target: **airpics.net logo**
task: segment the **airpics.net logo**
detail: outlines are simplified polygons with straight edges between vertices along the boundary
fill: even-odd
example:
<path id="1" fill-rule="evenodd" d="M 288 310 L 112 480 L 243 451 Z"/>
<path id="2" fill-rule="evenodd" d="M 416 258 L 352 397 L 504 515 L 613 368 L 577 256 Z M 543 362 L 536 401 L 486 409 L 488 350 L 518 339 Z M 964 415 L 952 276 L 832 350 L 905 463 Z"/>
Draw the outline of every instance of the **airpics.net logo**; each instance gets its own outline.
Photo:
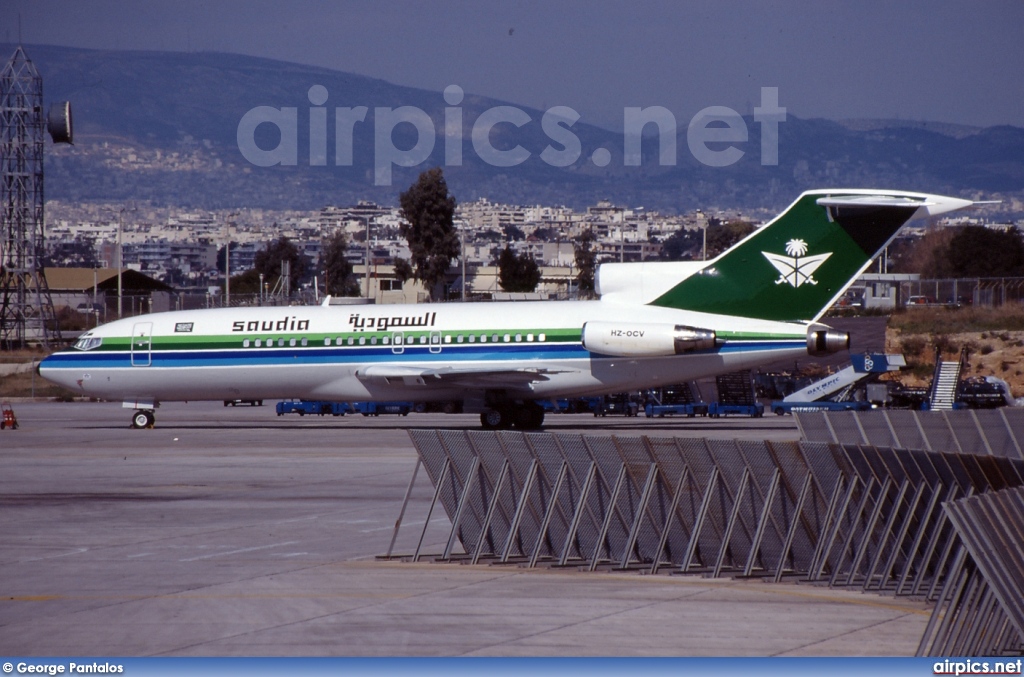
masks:
<path id="1" fill-rule="evenodd" d="M 391 186 L 394 167 L 415 167 L 429 160 L 439 137 L 443 137 L 445 167 L 463 165 L 468 125 L 471 149 L 486 164 L 507 169 L 527 162 L 534 154 L 520 144 L 500 149 L 492 143 L 492 131 L 499 129 L 504 132 L 535 122 L 529 113 L 514 106 L 495 106 L 484 111 L 469 125 L 460 106 L 465 94 L 459 85 L 450 85 L 443 92 L 445 104 L 440 136 L 434 118 L 416 106 L 374 107 L 372 123 L 367 121 L 368 106 L 334 107 L 333 134 L 335 139 L 333 165 L 353 166 L 356 124 L 373 124 L 374 185 Z M 242 115 L 237 128 L 237 146 L 247 162 L 260 167 L 299 165 L 299 107 L 256 106 Z M 684 130 L 689 153 L 701 164 L 711 167 L 726 167 L 736 163 L 749 151 L 741 146 L 748 143 L 748 124 L 738 112 L 725 106 L 708 106 L 694 115 Z M 653 131 L 657 139 L 657 163 L 662 166 L 676 166 L 679 125 L 673 112 L 661 106 L 624 108 L 622 161 L 626 167 L 642 165 L 642 147 L 646 132 Z M 569 106 L 555 106 L 542 113 L 539 126 L 550 143 L 538 154 L 541 161 L 555 168 L 575 165 L 583 155 L 582 142 L 572 128 L 582 116 Z M 753 109 L 754 123 L 760 126 L 760 164 L 778 165 L 779 124 L 786 120 L 786 109 L 778 106 L 778 87 L 761 87 L 761 103 Z M 317 83 L 308 89 L 308 162 L 310 166 L 328 166 L 328 89 Z M 266 148 L 257 143 L 257 129 L 264 125 L 276 127 L 277 146 Z M 613 160 L 611 149 L 600 147 L 590 151 L 589 162 L 598 167 L 607 167 Z M 394 133 L 403 126 L 415 134 L 415 143 L 410 148 L 401 148 L 394 142 Z"/>

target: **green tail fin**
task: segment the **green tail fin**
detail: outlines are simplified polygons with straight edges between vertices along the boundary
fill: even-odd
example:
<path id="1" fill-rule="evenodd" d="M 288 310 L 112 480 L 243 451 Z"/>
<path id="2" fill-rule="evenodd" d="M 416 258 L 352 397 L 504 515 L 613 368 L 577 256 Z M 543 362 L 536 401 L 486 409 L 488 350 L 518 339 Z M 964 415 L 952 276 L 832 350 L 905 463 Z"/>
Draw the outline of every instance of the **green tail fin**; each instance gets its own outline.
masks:
<path id="1" fill-rule="evenodd" d="M 943 212 L 970 205 L 970 201 L 911 193 L 855 191 L 815 191 L 804 194 L 781 215 L 734 246 L 652 302 L 658 306 L 778 321 L 816 321 L 896 234 L 898 230 L 921 209 L 923 215 Z"/>

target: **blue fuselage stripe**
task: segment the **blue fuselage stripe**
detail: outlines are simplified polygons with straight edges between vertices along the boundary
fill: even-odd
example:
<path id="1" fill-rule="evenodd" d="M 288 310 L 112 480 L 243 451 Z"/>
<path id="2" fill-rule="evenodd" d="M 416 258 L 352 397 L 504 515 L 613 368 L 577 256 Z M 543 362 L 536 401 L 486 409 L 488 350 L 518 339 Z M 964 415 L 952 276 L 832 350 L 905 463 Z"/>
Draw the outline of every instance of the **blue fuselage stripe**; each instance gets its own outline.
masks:
<path id="1" fill-rule="evenodd" d="M 134 366 L 159 368 L 234 366 L 287 366 L 360 363 L 495 361 L 531 361 L 599 358 L 604 357 L 587 351 L 579 343 L 538 345 L 538 343 L 485 346 L 442 345 L 440 352 L 430 352 L 429 346 L 405 346 L 401 353 L 395 353 L 391 347 L 372 346 L 255 348 L 216 350 L 205 349 L 152 351 L 149 355 L 137 352 L 134 357 L 129 351 L 85 352 L 59 352 L 44 359 L 41 366 L 46 369 L 119 368 Z M 803 347 L 804 339 L 758 341 L 727 341 L 712 351 L 724 354 L 786 350 Z"/>

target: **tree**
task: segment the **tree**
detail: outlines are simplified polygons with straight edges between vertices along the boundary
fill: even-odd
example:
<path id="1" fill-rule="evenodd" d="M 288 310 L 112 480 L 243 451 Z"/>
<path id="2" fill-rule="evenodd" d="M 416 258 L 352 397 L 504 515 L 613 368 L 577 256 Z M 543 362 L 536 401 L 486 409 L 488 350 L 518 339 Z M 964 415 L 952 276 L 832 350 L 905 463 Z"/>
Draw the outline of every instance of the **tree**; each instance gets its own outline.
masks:
<path id="1" fill-rule="evenodd" d="M 691 253 L 695 250 L 699 252 L 702 245 L 703 233 L 699 230 L 692 230 L 684 228 L 680 228 L 666 239 L 662 245 L 660 259 L 666 261 L 680 261 L 693 258 Z"/>
<path id="2" fill-rule="evenodd" d="M 254 269 L 250 269 L 242 273 L 231 277 L 230 287 L 233 295 L 238 294 L 253 294 L 255 295 L 260 293 L 260 284 L 259 273 Z"/>
<path id="3" fill-rule="evenodd" d="M 93 268 L 99 265 L 96 255 L 95 242 L 91 237 L 76 236 L 73 241 L 57 241 L 50 245 L 48 254 L 44 257 L 45 265 L 59 267 L 78 267 Z"/>
<path id="4" fill-rule="evenodd" d="M 281 275 L 283 261 L 288 261 L 290 265 L 289 289 L 293 290 L 297 288 L 300 280 L 305 274 L 309 264 L 309 258 L 301 253 L 295 245 L 286 236 L 282 236 L 276 240 L 269 242 L 265 248 L 257 252 L 254 258 L 254 270 L 257 275 L 262 274 L 265 282 L 272 289 L 278 285 Z"/>
<path id="5" fill-rule="evenodd" d="M 1024 243 L 1016 230 L 996 230 L 979 226 L 968 226 L 958 231 L 950 240 L 946 257 L 949 263 L 951 277 L 1014 277 L 1024 275 Z"/>
<path id="6" fill-rule="evenodd" d="M 890 245 L 888 255 L 888 271 L 895 273 L 916 273 L 928 278 L 943 278 L 951 276 L 948 254 L 950 242 L 955 234 L 952 228 L 931 228 L 921 237 L 898 238 Z"/>
<path id="7" fill-rule="evenodd" d="M 560 237 L 561 234 L 557 228 L 551 227 L 541 227 L 534 230 L 533 235 L 536 239 L 550 242 L 557 241 Z"/>
<path id="8" fill-rule="evenodd" d="M 895 272 L 918 273 L 924 277 L 933 279 L 965 277 L 1015 277 L 1024 274 L 1024 242 L 1016 231 L 1001 231 L 978 226 L 969 226 L 960 229 L 944 228 L 933 229 L 921 237 L 909 242 L 898 241 L 890 250 L 890 269 Z"/>
<path id="9" fill-rule="evenodd" d="M 507 224 L 504 228 L 504 236 L 507 241 L 518 241 L 525 240 L 526 236 L 523 230 L 514 224 Z"/>
<path id="10" fill-rule="evenodd" d="M 707 260 L 720 254 L 739 241 L 754 231 L 754 225 L 743 221 L 735 220 L 723 224 L 714 219 L 710 219 L 707 234 Z"/>
<path id="11" fill-rule="evenodd" d="M 579 237 L 574 245 L 574 255 L 577 272 L 576 278 L 578 291 L 584 297 L 593 295 L 595 288 L 596 260 L 597 254 L 594 245 L 596 238 L 592 230 L 587 228 Z"/>
<path id="12" fill-rule="evenodd" d="M 348 242 L 344 230 L 339 230 L 321 241 L 321 250 L 320 263 L 325 275 L 325 293 L 334 296 L 358 296 L 360 292 L 358 284 L 352 278 L 352 265 L 346 257 Z"/>
<path id="13" fill-rule="evenodd" d="M 517 255 L 507 244 L 499 256 L 497 263 L 499 270 L 499 285 L 507 292 L 533 292 L 540 280 L 541 274 L 538 266 L 532 257 L 526 252 Z"/>
<path id="14" fill-rule="evenodd" d="M 441 285 L 453 260 L 459 257 L 460 242 L 454 227 L 453 219 L 456 203 L 454 197 L 450 195 L 441 168 L 434 168 L 421 173 L 417 181 L 406 191 L 400 194 L 401 214 L 405 222 L 400 226 L 400 234 L 407 239 L 411 254 L 410 260 L 395 259 L 395 273 L 400 280 L 415 279 L 422 282 L 434 301 L 439 294 Z"/>

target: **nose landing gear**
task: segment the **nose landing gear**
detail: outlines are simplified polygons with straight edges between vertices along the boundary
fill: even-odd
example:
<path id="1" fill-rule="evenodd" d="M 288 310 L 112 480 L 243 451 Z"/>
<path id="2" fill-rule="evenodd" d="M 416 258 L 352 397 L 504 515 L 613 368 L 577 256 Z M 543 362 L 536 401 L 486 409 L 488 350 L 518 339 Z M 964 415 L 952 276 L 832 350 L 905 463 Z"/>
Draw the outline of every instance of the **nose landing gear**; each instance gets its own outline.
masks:
<path id="1" fill-rule="evenodd" d="M 152 429 L 155 425 L 155 415 L 153 411 L 149 410 L 137 410 L 133 415 L 131 421 L 131 428 L 136 429 Z"/>

